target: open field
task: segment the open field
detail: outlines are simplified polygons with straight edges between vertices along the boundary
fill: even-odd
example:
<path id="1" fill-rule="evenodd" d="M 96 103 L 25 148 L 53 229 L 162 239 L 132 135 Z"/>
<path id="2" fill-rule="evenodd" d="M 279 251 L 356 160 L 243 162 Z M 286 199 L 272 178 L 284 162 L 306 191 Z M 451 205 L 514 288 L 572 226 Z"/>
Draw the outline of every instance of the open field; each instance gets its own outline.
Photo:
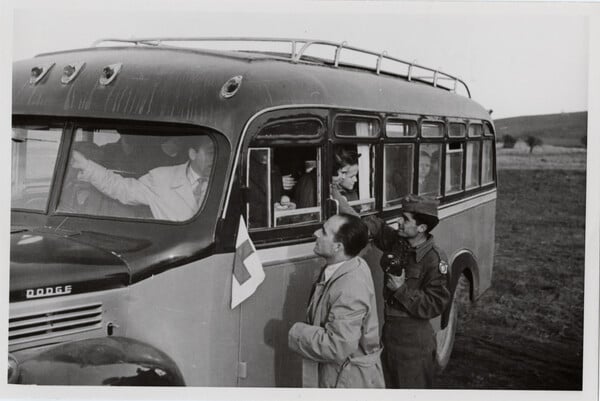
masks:
<path id="1" fill-rule="evenodd" d="M 527 148 L 519 146 L 513 149 L 509 149 L 497 148 L 497 166 L 498 170 L 510 169 L 523 170 L 559 169 L 564 170 L 585 170 L 587 153 L 586 149 L 582 148 L 564 148 L 547 145 L 534 148 L 531 154 Z"/>
<path id="2" fill-rule="evenodd" d="M 531 160 L 528 155 L 498 152 L 498 176 L 499 184 L 497 208 L 495 265 L 492 286 L 473 306 L 464 302 L 452 358 L 445 372 L 439 375 L 436 384 L 437 388 L 561 390 L 580 390 L 582 383 L 582 372 L 585 205 L 585 172 L 581 163 L 586 157 L 578 152 L 558 152 L 553 156 L 541 153 Z M 569 158 L 580 168 L 574 168 L 567 162 Z M 554 162 L 542 162 L 541 157 Z M 544 163 L 545 169 L 539 168 Z"/>
<path id="3" fill-rule="evenodd" d="M 579 147 L 583 146 L 581 138 L 587 136 L 587 122 L 588 114 L 585 110 L 584 112 L 562 113 L 542 115 L 521 116 L 517 117 L 498 119 L 494 121 L 498 140 L 502 140 L 503 135 L 511 135 L 516 139 L 532 135 L 542 139 L 545 144 L 549 145 L 567 147 Z"/>

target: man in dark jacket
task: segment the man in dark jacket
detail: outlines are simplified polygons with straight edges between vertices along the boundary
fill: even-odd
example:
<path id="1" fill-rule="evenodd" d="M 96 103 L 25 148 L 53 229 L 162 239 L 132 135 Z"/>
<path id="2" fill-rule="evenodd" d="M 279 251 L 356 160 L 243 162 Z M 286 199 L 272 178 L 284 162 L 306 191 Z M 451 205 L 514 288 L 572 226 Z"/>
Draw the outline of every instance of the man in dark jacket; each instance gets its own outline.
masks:
<path id="1" fill-rule="evenodd" d="M 437 209 L 437 201 L 410 195 L 402 200 L 402 215 L 399 220 L 397 231 L 386 225 L 384 221 L 375 217 L 369 217 L 365 219 L 375 243 L 384 253 L 380 264 L 385 272 L 384 298 L 385 302 L 385 320 L 382 336 L 383 350 L 382 361 L 387 388 L 431 388 L 435 370 L 436 343 L 433 330 L 429 320 L 443 313 L 451 298 L 448 288 L 448 265 L 445 253 L 435 246 L 433 237 L 429 232 L 438 224 Z"/>

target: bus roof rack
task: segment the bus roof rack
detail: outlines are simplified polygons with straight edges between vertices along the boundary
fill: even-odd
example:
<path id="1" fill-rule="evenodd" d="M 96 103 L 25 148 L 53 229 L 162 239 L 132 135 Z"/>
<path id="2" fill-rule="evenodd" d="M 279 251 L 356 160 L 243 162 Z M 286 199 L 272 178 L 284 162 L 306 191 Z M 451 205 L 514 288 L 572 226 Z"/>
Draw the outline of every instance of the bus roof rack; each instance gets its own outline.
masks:
<path id="1" fill-rule="evenodd" d="M 154 38 L 133 38 L 129 39 L 111 38 L 99 39 L 92 44 L 96 47 L 103 43 L 110 42 L 131 44 L 137 46 L 157 46 L 176 47 L 169 42 L 184 42 L 188 43 L 195 42 L 199 43 L 204 42 L 253 43 L 290 44 L 289 59 L 293 62 L 306 61 L 309 56 L 306 54 L 309 48 L 319 46 L 332 48 L 334 52 L 331 63 L 335 67 L 339 67 L 342 50 L 350 51 L 359 54 L 376 57 L 374 66 L 367 63 L 355 64 L 343 63 L 343 65 L 374 71 L 378 75 L 382 72 L 400 75 L 410 81 L 417 81 L 456 92 L 459 84 L 464 87 L 469 98 L 471 98 L 470 90 L 467 85 L 462 79 L 439 70 L 420 65 L 415 62 L 410 62 L 389 56 L 386 51 L 377 52 L 350 46 L 345 42 L 339 43 L 330 41 L 292 38 L 238 37 L 158 37 Z M 406 69 L 401 72 L 383 69 L 382 65 L 384 61 L 394 62 L 396 67 L 401 66 Z M 232 49 L 236 51 L 242 50 L 247 51 L 266 52 L 266 50 L 250 49 Z M 440 85 L 440 81 L 452 81 L 451 86 Z M 319 57 L 311 56 L 310 61 L 317 59 Z M 418 76 L 414 73 L 424 74 Z"/>

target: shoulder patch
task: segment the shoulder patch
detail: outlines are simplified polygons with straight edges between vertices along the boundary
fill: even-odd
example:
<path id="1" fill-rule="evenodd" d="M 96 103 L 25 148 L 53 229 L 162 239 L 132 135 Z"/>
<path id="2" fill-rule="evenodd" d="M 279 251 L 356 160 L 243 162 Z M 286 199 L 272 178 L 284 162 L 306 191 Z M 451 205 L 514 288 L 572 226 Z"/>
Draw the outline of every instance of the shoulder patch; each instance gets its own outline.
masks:
<path id="1" fill-rule="evenodd" d="M 448 263 L 443 260 L 441 260 L 438 267 L 441 274 L 447 274 L 448 270 Z"/>

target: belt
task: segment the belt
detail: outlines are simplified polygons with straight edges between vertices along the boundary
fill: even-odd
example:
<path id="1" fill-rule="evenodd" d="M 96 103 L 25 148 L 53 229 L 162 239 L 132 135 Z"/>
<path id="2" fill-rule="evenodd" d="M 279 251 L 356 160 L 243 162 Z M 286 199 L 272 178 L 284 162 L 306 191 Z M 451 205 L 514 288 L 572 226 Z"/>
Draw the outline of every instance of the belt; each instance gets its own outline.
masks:
<path id="1" fill-rule="evenodd" d="M 385 304 L 385 316 L 402 317 L 410 317 L 412 316 L 403 310 L 401 305 L 392 295 L 386 299 Z"/>

